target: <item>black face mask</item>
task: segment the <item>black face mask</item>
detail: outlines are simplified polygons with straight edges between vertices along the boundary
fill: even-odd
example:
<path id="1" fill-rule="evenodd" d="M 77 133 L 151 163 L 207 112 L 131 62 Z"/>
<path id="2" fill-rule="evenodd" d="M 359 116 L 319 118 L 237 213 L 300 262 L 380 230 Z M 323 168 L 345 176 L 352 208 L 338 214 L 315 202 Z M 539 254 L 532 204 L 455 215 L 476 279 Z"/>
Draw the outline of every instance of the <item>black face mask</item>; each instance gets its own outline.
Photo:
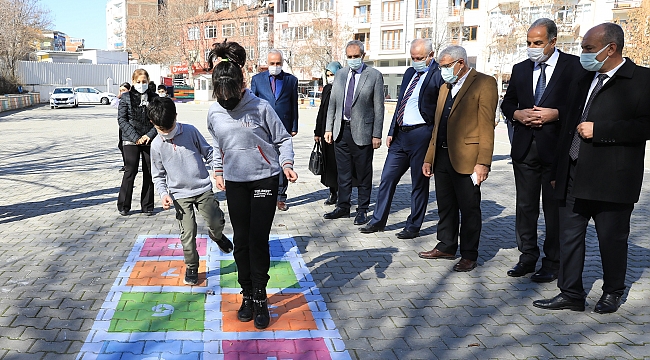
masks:
<path id="1" fill-rule="evenodd" d="M 220 99 L 217 100 L 220 105 L 225 109 L 228 110 L 232 110 L 238 105 L 241 100 L 240 98 L 232 98 L 224 100 Z"/>

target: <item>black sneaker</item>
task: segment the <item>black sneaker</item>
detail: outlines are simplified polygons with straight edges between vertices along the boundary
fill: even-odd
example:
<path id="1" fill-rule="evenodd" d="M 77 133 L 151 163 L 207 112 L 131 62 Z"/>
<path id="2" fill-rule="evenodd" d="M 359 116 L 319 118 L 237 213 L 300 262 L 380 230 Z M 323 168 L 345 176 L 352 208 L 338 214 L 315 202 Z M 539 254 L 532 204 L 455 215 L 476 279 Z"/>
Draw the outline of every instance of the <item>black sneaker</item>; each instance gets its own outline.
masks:
<path id="1" fill-rule="evenodd" d="M 196 268 L 186 268 L 185 278 L 184 279 L 184 283 L 187 285 L 197 285 L 198 283 L 198 269 Z"/>
<path id="2" fill-rule="evenodd" d="M 232 241 L 222 234 L 221 239 L 217 240 L 216 237 L 213 236 L 211 232 L 209 232 L 209 235 L 212 240 L 216 243 L 221 250 L 221 251 L 225 253 L 229 253 L 233 251 L 233 245 Z"/>

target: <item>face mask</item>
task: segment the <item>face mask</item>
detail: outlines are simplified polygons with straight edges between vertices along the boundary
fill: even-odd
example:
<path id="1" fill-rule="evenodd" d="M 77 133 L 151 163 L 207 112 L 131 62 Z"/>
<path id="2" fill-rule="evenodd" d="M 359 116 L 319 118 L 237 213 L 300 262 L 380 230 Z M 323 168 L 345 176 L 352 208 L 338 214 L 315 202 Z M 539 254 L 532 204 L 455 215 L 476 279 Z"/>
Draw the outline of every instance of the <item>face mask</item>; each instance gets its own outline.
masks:
<path id="1" fill-rule="evenodd" d="M 269 65 L 268 70 L 270 74 L 271 75 L 276 76 L 280 74 L 282 70 L 282 66 L 270 66 Z"/>
<path id="2" fill-rule="evenodd" d="M 327 76 L 326 79 L 327 84 L 332 84 L 334 80 L 334 76 Z"/>
<path id="3" fill-rule="evenodd" d="M 452 84 L 456 82 L 458 79 L 458 74 L 463 69 L 461 68 L 455 75 L 454 72 L 454 66 L 452 66 L 448 68 L 441 68 L 441 75 L 443 79 L 446 83 Z"/>
<path id="4" fill-rule="evenodd" d="M 144 94 L 147 90 L 149 86 L 146 82 L 145 84 L 134 84 L 133 86 L 136 90 L 138 92 L 142 94 Z"/>
<path id="5" fill-rule="evenodd" d="M 159 97 L 165 97 L 168 95 L 164 92 L 160 92 L 158 93 Z"/>
<path id="6" fill-rule="evenodd" d="M 161 136 L 163 140 L 167 141 L 173 139 L 176 134 L 177 134 L 178 130 L 178 125 L 176 125 L 169 133 L 165 134 L 164 134 L 159 131 L 158 132 L 159 136 Z"/>
<path id="7" fill-rule="evenodd" d="M 607 44 L 605 47 L 596 53 L 581 53 L 580 58 L 580 62 L 583 68 L 588 71 L 599 71 L 602 67 L 604 63 L 609 57 L 608 55 L 603 61 L 599 61 L 595 58 L 606 49 L 608 48 L 610 44 Z"/>
<path id="8" fill-rule="evenodd" d="M 417 72 L 422 72 L 426 71 L 427 67 L 428 67 L 426 63 L 426 59 L 423 61 L 418 61 L 420 62 L 412 61 L 412 66 L 415 70 Z"/>
<path id="9" fill-rule="evenodd" d="M 362 64 L 362 58 L 355 58 L 353 59 L 347 59 L 347 64 L 351 69 L 356 71 L 357 70 L 361 68 Z"/>
<path id="10" fill-rule="evenodd" d="M 533 62 L 537 63 L 541 63 L 547 60 L 551 57 L 549 56 L 544 54 L 544 51 L 548 45 L 548 43 L 545 47 L 541 48 L 527 48 L 527 54 L 529 59 Z"/>
<path id="11" fill-rule="evenodd" d="M 231 99 L 223 100 L 219 99 L 217 100 L 220 105 L 225 109 L 230 111 L 231 110 L 232 110 L 238 105 L 241 100 L 240 98 L 229 98 Z"/>

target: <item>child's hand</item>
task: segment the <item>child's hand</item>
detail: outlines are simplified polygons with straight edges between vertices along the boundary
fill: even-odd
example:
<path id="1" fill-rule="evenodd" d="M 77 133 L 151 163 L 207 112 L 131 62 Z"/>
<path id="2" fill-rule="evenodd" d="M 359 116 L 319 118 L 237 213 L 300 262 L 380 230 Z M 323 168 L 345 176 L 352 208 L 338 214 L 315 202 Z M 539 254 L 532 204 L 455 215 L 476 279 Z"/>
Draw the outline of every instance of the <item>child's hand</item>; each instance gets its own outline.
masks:
<path id="1" fill-rule="evenodd" d="M 223 176 L 215 175 L 214 177 L 216 182 L 216 186 L 219 190 L 224 191 L 226 190 L 225 183 Z"/>
<path id="2" fill-rule="evenodd" d="M 173 204 L 173 199 L 168 195 L 164 195 L 162 199 L 162 206 L 164 210 L 168 210 Z"/>
<path id="3" fill-rule="evenodd" d="M 286 177 L 289 181 L 293 183 L 294 182 L 298 179 L 298 175 L 297 174 L 293 169 L 289 168 L 284 168 L 283 170 Z"/>

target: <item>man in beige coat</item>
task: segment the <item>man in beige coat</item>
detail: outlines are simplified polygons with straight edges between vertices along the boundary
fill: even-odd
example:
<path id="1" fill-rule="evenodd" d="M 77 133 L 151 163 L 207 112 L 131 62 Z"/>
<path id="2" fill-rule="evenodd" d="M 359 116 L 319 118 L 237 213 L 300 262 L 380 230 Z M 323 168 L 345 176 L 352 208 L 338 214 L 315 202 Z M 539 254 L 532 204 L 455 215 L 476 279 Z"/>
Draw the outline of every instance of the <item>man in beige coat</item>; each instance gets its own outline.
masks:
<path id="1" fill-rule="evenodd" d="M 470 271 L 475 269 L 482 222 L 480 203 L 481 199 L 480 184 L 487 179 L 492 159 L 494 140 L 495 113 L 498 101 L 496 80 L 492 77 L 481 73 L 469 67 L 465 49 L 459 46 L 450 46 L 440 53 L 439 62 L 443 79 L 448 84 L 440 89 L 438 100 L 433 133 L 422 169 L 424 175 L 428 177 L 434 176 L 439 218 L 437 229 L 438 245 L 431 251 L 420 252 L 419 257 L 427 259 L 454 259 L 458 248 L 458 238 L 460 234 L 460 248 L 461 260 L 452 268 L 456 271 Z"/>

